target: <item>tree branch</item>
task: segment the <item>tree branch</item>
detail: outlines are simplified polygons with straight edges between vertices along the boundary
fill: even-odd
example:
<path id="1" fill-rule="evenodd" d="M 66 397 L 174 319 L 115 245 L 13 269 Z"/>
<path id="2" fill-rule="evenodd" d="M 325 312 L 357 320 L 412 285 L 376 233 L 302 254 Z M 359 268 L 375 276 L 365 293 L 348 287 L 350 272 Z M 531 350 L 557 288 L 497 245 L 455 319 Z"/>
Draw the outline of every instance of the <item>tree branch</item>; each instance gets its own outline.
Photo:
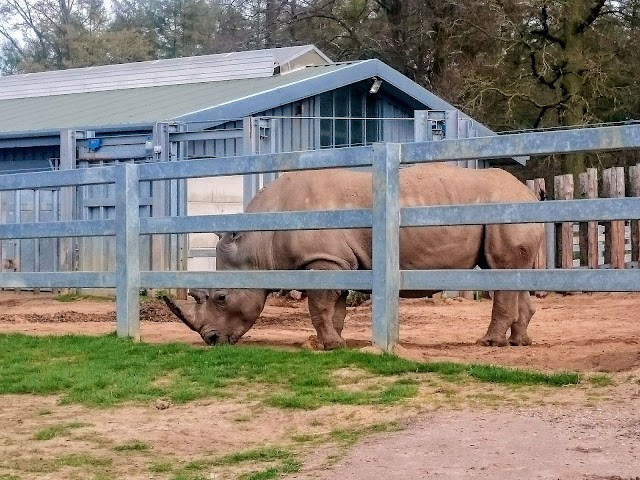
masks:
<path id="1" fill-rule="evenodd" d="M 583 32 L 592 24 L 603 14 L 602 10 L 605 4 L 606 0 L 596 0 L 595 4 L 590 9 L 586 18 L 576 26 L 575 31 L 576 34 L 579 34 Z"/>
<path id="2" fill-rule="evenodd" d="M 540 12 L 539 17 L 542 27 L 543 28 L 538 29 L 534 29 L 530 30 L 531 35 L 539 36 L 553 43 L 558 44 L 561 48 L 565 48 L 566 42 L 562 39 L 554 35 L 550 32 L 548 22 L 549 18 L 547 8 L 546 6 L 543 6 Z"/>

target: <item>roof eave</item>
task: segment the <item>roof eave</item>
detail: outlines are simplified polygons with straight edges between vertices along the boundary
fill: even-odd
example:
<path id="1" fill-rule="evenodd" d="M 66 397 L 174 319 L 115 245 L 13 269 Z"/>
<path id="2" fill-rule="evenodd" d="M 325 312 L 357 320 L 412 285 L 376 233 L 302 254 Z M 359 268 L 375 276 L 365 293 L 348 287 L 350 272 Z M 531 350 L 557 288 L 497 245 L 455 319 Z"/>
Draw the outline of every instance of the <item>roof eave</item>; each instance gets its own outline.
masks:
<path id="1" fill-rule="evenodd" d="M 103 133 L 147 130 L 152 131 L 154 123 L 146 122 L 144 123 L 93 126 L 75 127 L 63 127 L 55 129 L 28 130 L 12 132 L 0 132 L 0 148 L 8 148 L 38 146 L 48 145 L 52 146 L 60 144 L 60 135 L 61 131 L 70 129 L 78 131 L 95 131 Z"/>

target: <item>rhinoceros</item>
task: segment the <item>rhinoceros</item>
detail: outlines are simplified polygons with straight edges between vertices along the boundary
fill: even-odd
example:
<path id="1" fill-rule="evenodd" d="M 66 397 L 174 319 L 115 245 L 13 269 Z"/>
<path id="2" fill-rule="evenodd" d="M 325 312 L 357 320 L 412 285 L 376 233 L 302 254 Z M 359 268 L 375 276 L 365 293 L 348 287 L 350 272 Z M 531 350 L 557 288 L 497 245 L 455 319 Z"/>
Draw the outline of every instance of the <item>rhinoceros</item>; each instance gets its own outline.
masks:
<path id="1" fill-rule="evenodd" d="M 222 270 L 345 270 L 370 269 L 372 265 L 372 229 L 348 229 L 344 230 L 235 232 L 223 235 L 217 245 L 217 269 Z M 488 225 L 400 228 L 400 269 L 470 269 L 475 267 L 499 269 L 511 268 L 526 269 L 532 267 L 543 236 L 543 226 L 539 224 Z M 400 206 L 538 201 L 535 195 L 511 174 L 499 169 L 472 170 L 445 164 L 422 164 L 400 169 Z M 372 203 L 372 177 L 370 172 L 346 170 L 306 171 L 285 174 L 261 190 L 248 205 L 247 212 L 262 212 L 370 208 Z M 251 328 L 261 314 L 270 289 L 212 289 L 190 291 L 196 302 L 194 309 L 183 308 L 167 298 L 167 305 L 185 324 L 198 333 L 207 344 L 235 343 Z M 485 346 L 531 345 L 527 327 L 535 310 L 528 292 L 495 291 L 489 331 L 477 342 Z M 326 350 L 345 346 L 345 340 L 341 337 L 346 313 L 347 292 L 338 290 L 308 290 L 308 309 L 319 340 Z M 400 297 L 425 296 L 436 292 L 402 291 Z"/>

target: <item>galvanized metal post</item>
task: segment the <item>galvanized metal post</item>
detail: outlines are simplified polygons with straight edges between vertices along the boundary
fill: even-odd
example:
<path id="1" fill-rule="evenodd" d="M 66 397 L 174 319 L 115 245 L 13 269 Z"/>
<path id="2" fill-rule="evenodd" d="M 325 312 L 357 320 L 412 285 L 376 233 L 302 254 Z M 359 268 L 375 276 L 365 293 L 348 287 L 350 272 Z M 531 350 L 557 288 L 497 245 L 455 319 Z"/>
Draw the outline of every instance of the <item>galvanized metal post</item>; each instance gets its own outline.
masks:
<path id="1" fill-rule="evenodd" d="M 60 131 L 60 159 L 59 170 L 75 169 L 77 160 L 76 149 L 76 140 L 77 132 L 74 130 L 66 129 Z M 59 195 L 59 205 L 58 218 L 62 221 L 70 221 L 74 219 L 74 213 L 76 206 L 76 187 L 61 187 Z M 58 241 L 58 248 L 59 270 L 64 271 L 72 271 L 74 267 L 73 259 L 75 242 L 73 238 L 60 238 Z"/>
<path id="2" fill-rule="evenodd" d="M 545 223 L 546 245 L 546 258 L 547 262 L 546 269 L 554 269 L 556 266 L 556 251 L 555 247 L 556 243 L 556 228 L 554 223 Z"/>
<path id="3" fill-rule="evenodd" d="M 428 127 L 428 111 L 424 110 L 415 110 L 414 113 L 414 142 L 426 142 L 428 139 L 427 131 Z"/>
<path id="4" fill-rule="evenodd" d="M 119 337 L 132 337 L 137 342 L 140 338 L 140 312 L 139 305 L 140 271 L 139 265 L 140 259 L 139 234 L 140 228 L 139 205 L 139 175 L 137 165 L 125 163 L 116 166 L 116 216 L 115 220 L 116 230 L 116 299 L 117 333 Z"/>
<path id="5" fill-rule="evenodd" d="M 252 117 L 245 117 L 243 120 L 243 133 L 244 137 L 243 146 L 243 154 L 246 155 L 254 154 L 258 153 L 259 129 L 256 124 L 256 119 Z M 243 207 L 246 208 L 255 195 L 259 190 L 259 174 L 245 174 L 243 177 Z"/>
<path id="6" fill-rule="evenodd" d="M 398 315 L 400 279 L 399 264 L 399 225 L 400 221 L 399 200 L 399 169 L 401 150 L 401 144 L 375 144 L 374 149 L 373 178 L 373 215 L 372 248 L 373 286 L 372 290 L 373 326 L 373 344 L 385 351 L 391 351 L 398 341 L 399 335 Z"/>

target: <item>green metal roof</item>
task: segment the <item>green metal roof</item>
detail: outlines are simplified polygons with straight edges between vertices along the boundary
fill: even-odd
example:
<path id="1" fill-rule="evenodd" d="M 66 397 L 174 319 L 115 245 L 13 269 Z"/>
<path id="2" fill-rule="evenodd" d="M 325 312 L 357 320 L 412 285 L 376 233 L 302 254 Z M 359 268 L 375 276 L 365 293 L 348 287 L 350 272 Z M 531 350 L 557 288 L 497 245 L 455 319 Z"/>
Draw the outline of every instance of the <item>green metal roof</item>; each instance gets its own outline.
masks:
<path id="1" fill-rule="evenodd" d="M 396 98 L 413 109 L 454 110 L 454 107 L 379 60 L 374 59 L 348 63 L 311 66 L 279 75 L 197 83 L 143 87 L 33 97 L 0 99 L 0 140 L 7 141 L 9 145 L 54 144 L 61 129 L 129 131 L 139 129 L 148 130 L 153 124 L 164 121 L 215 122 L 245 117 L 358 82 L 377 78 L 383 81 L 381 92 Z M 479 136 L 496 134 L 478 122 L 473 122 Z M 35 138 L 47 136 L 52 139 L 39 141 Z M 461 111 L 460 118 L 470 118 Z"/>
<path id="2" fill-rule="evenodd" d="M 194 112 L 200 112 L 204 110 L 269 91 L 344 67 L 330 65 L 304 69 L 286 74 L 263 78 L 241 79 L 192 84 L 159 86 L 108 91 L 0 100 L 0 134 L 18 132 L 53 130 L 72 127 L 80 129 L 101 126 L 125 126 L 129 124 L 151 124 L 161 121 L 174 120 Z M 248 113 L 238 111 L 234 118 L 240 117 Z"/>

